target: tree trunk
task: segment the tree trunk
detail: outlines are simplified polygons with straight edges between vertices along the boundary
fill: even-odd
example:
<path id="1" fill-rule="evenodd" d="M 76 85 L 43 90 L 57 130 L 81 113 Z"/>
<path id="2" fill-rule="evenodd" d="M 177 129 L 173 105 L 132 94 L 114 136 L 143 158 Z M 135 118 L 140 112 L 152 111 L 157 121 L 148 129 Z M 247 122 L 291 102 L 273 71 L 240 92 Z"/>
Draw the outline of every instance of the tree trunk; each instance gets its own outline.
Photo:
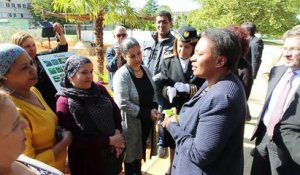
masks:
<path id="1" fill-rule="evenodd" d="M 98 15 L 96 19 L 95 20 L 95 41 L 96 47 L 97 59 L 98 65 L 97 67 L 100 74 L 103 74 L 104 72 L 104 57 L 103 40 L 103 28 L 104 12 L 101 10 Z M 103 81 L 100 77 L 99 80 L 99 81 Z"/>
<path id="2" fill-rule="evenodd" d="M 78 22 L 76 26 L 77 40 L 80 41 L 81 41 L 81 24 L 79 23 Z"/>

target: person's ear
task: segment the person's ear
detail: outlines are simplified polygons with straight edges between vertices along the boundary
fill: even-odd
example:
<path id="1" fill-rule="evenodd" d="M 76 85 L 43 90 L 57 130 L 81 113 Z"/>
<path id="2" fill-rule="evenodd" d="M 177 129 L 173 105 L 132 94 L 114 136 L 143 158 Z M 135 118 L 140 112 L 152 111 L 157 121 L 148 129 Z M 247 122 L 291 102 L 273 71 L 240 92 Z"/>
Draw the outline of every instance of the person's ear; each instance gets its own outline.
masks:
<path id="1" fill-rule="evenodd" d="M 227 62 L 227 58 L 224 56 L 218 56 L 217 59 L 216 67 L 220 67 L 218 68 L 225 66 L 225 65 Z"/>

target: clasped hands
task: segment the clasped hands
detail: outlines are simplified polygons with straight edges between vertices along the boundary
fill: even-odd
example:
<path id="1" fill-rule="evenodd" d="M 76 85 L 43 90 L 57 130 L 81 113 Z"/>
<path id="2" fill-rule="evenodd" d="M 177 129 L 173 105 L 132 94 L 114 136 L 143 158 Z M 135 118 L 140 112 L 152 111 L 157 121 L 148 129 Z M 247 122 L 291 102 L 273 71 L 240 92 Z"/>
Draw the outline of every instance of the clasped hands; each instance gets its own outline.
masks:
<path id="1" fill-rule="evenodd" d="M 109 145 L 113 146 L 113 147 L 115 151 L 115 155 L 118 159 L 119 157 L 122 153 L 124 148 L 125 148 L 125 140 L 123 136 L 119 130 L 117 128 L 114 135 L 109 137 Z"/>
<path id="2" fill-rule="evenodd" d="M 174 87 L 168 86 L 167 89 L 167 94 L 169 98 L 169 102 L 172 103 L 174 98 L 174 96 L 175 98 L 177 94 L 177 90 L 179 92 L 184 92 L 190 94 L 190 85 L 188 83 L 176 82 L 174 85 Z"/>

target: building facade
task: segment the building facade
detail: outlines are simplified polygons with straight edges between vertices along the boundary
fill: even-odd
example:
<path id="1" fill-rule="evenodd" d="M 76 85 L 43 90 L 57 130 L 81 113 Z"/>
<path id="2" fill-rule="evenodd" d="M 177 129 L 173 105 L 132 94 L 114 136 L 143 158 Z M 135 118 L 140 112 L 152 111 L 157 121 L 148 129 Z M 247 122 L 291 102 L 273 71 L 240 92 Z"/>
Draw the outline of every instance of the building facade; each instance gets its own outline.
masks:
<path id="1" fill-rule="evenodd" d="M 21 29 L 28 29 L 33 21 L 33 17 L 30 10 L 30 0 L 0 0 L 0 27 L 7 27 Z"/>

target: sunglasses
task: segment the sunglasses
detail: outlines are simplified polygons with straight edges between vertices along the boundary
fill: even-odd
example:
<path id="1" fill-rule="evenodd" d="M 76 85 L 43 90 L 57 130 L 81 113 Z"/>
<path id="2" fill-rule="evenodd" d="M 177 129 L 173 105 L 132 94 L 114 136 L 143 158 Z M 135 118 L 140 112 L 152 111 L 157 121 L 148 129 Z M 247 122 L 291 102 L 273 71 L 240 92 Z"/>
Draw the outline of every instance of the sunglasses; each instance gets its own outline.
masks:
<path id="1" fill-rule="evenodd" d="M 127 36 L 127 34 L 118 34 L 116 35 L 119 39 L 122 35 L 123 38 Z"/>

